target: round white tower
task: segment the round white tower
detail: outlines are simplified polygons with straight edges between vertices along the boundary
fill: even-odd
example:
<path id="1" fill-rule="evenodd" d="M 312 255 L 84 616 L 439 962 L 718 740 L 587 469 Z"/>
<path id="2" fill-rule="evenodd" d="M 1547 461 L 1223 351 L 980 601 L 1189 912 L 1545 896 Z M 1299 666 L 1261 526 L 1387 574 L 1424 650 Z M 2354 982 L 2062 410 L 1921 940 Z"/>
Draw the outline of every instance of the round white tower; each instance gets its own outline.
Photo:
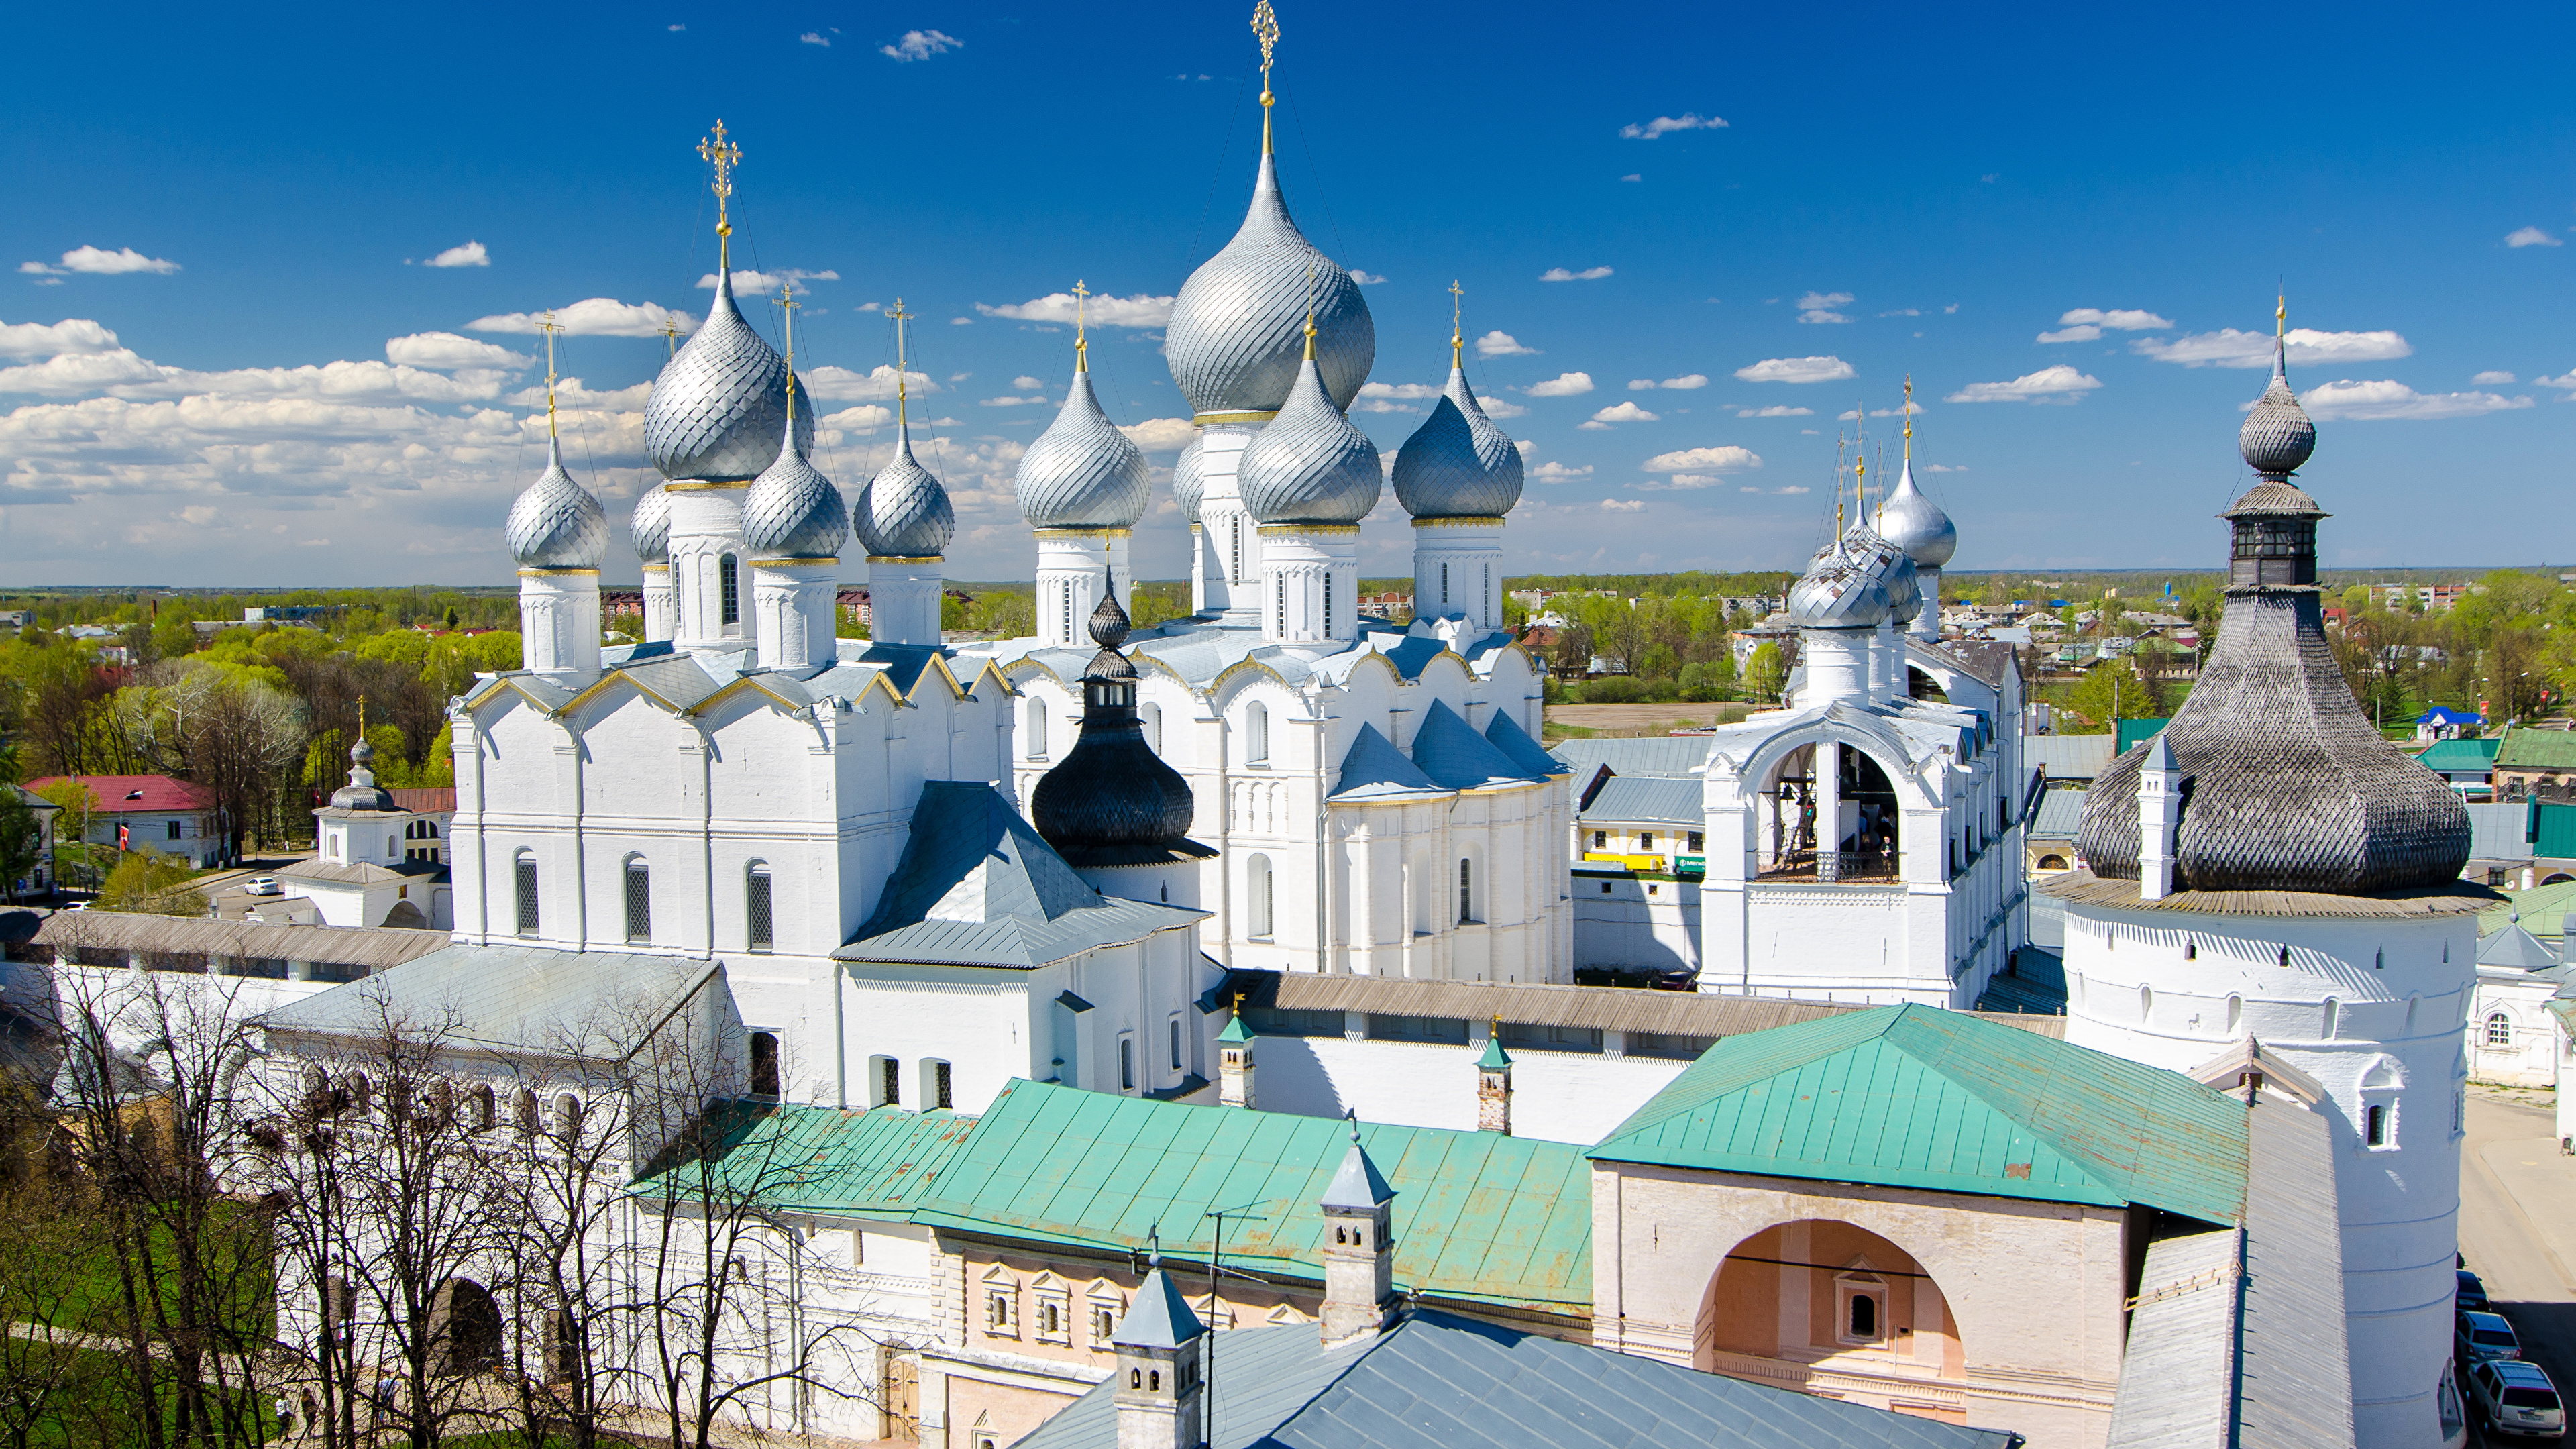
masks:
<path id="1" fill-rule="evenodd" d="M 1463 322 L 1455 309 L 1458 285 L 1453 281 L 1453 358 L 1447 385 L 1428 418 L 1399 449 L 1391 471 L 1396 500 L 1414 519 L 1415 618 L 1460 617 L 1479 635 L 1502 628 L 1502 535 L 1505 517 L 1519 500 L 1523 485 L 1523 460 L 1509 437 L 1487 418 L 1463 372 Z"/>
<path id="2" fill-rule="evenodd" d="M 2438 1442 L 2437 1388 L 2449 1373 L 2463 1081 L 2461 1029 L 2474 976 L 2475 914 L 2496 896 L 2458 879 L 2471 842 L 2464 806 L 2446 784 L 2386 743 L 2359 712 L 2324 636 L 2316 576 L 2317 504 L 2288 478 L 2312 452 L 2315 431 L 2287 385 L 2276 339 L 2276 372 L 2239 436 L 2257 483 L 2231 508 L 2231 575 L 2220 633 L 2198 683 L 2163 734 L 2119 757 L 2091 789 L 2076 847 L 2089 867 L 2043 886 L 2067 901 L 2068 1040 L 2155 1065 L 2191 1071 L 2252 1043 L 2321 1085 L 2332 1131 L 2357 1444 L 2374 1449 Z"/>
<path id="3" fill-rule="evenodd" d="M 945 546 L 955 531 L 955 510 L 942 485 L 914 456 L 908 433 L 908 361 L 904 328 L 909 316 L 898 297 L 893 313 L 898 335 L 898 434 L 896 455 L 865 488 L 853 513 L 853 530 L 868 554 L 872 641 L 879 643 L 935 647 L 939 644 Z"/>
<path id="4" fill-rule="evenodd" d="M 1104 598 L 1116 597 L 1123 609 L 1133 593 L 1128 554 L 1133 528 L 1150 500 L 1149 472 L 1140 449 L 1106 417 L 1095 395 L 1087 364 L 1087 336 L 1081 309 L 1088 290 L 1077 281 L 1077 364 L 1072 385 L 1059 415 L 1022 458 L 1014 484 L 1023 517 L 1037 530 L 1038 556 L 1035 593 L 1037 636 L 1055 647 L 1079 647 L 1092 614 Z"/>

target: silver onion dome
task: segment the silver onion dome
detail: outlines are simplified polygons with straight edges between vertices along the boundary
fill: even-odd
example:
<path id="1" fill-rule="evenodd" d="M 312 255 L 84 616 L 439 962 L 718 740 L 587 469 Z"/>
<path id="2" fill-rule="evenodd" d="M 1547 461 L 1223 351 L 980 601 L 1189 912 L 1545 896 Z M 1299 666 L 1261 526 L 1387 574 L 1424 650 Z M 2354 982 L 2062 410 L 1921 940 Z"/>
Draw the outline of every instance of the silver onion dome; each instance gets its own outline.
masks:
<path id="1" fill-rule="evenodd" d="M 668 563 L 668 540 L 670 525 L 670 496 L 663 485 L 657 484 L 638 497 L 631 521 L 631 536 L 639 560 L 647 565 Z"/>
<path id="2" fill-rule="evenodd" d="M 504 537 L 514 560 L 524 568 L 598 568 L 605 557 L 608 534 L 604 511 L 596 498 L 570 477 L 562 462 L 559 439 L 549 439 L 549 465 L 539 479 L 517 497 L 509 511 Z"/>
<path id="3" fill-rule="evenodd" d="M 348 774 L 348 783 L 336 790 L 330 798 L 329 809 L 391 812 L 401 809 L 391 793 L 378 785 L 371 768 L 376 752 L 362 734 L 350 752 L 352 766 Z"/>
<path id="4" fill-rule="evenodd" d="M 856 534 L 870 557 L 921 558 L 940 556 L 953 535 L 956 520 L 953 506 L 941 483 L 914 456 L 906 428 L 899 431 L 897 454 L 863 490 L 852 520 Z"/>
<path id="5" fill-rule="evenodd" d="M 1203 436 L 1194 436 L 1177 457 L 1173 467 L 1171 485 L 1174 496 L 1189 522 L 1195 525 L 1201 521 L 1200 512 L 1205 486 Z"/>
<path id="6" fill-rule="evenodd" d="M 819 559 L 835 557 L 849 532 L 848 510 L 833 482 L 810 465 L 792 432 L 782 427 L 782 442 L 775 460 L 751 485 L 744 496 L 742 523 L 744 544 L 753 557 Z"/>
<path id="7" fill-rule="evenodd" d="M 1876 517 L 1875 532 L 1906 553 L 1918 567 L 1945 567 L 1956 552 L 1957 532 L 1953 520 L 1916 487 L 1909 458 L 1904 462 L 1897 487 L 1881 502 Z"/>
<path id="8" fill-rule="evenodd" d="M 1894 543 L 1863 523 L 1855 523 L 1840 541 L 1843 558 L 1885 587 L 1888 597 L 1888 617 L 1900 626 L 1911 622 L 1920 612 L 1922 604 L 1919 575 L 1911 558 Z"/>
<path id="9" fill-rule="evenodd" d="M 1088 370 L 1077 370 L 1067 399 L 1057 417 L 1023 456 L 1015 477 L 1016 502 L 1028 524 L 1040 528 L 1130 528 L 1141 518 L 1150 499 L 1150 475 L 1142 452 L 1107 417 L 1097 401 Z"/>
<path id="10" fill-rule="evenodd" d="M 2314 425 L 2286 381 L 2285 340 L 2276 337 L 2275 367 L 2270 383 L 2241 426 L 2239 439 L 2242 458 L 2256 473 L 2272 479 L 2284 479 L 2306 463 L 2314 451 L 2316 436 Z"/>
<path id="11" fill-rule="evenodd" d="M 1246 509 L 1258 523 L 1355 524 L 1373 510 L 1383 489 L 1383 472 L 1376 448 L 1326 393 L 1317 362 L 1311 357 L 1301 362 L 1294 384 L 1277 416 L 1263 427 L 1242 453 L 1237 480 Z"/>
<path id="12" fill-rule="evenodd" d="M 1177 295 L 1166 333 L 1166 355 L 1175 383 L 1198 415 L 1276 411 L 1282 407 L 1296 379 L 1310 304 L 1317 331 L 1316 354 L 1325 384 L 1337 406 L 1348 408 L 1368 376 L 1374 357 L 1374 324 L 1359 287 L 1345 270 L 1308 242 L 1294 225 L 1279 189 L 1274 157 L 1264 151 L 1248 216 L 1232 240 L 1191 275 Z"/>
<path id="13" fill-rule="evenodd" d="M 1391 472 L 1396 501 L 1414 518 L 1499 517 L 1509 512 L 1520 500 L 1524 478 L 1523 458 L 1508 436 L 1486 416 L 1459 366 L 1453 366 L 1446 389 L 1426 420 L 1399 449 Z"/>
<path id="14" fill-rule="evenodd" d="M 785 418 L 786 363 L 741 315 L 734 301 L 729 270 L 721 270 L 707 319 L 669 361 L 655 382 L 645 410 L 644 443 L 647 456 L 666 478 L 745 482 L 758 474 L 774 459 Z M 815 425 L 810 413 L 797 418 L 799 448 L 810 449 Z"/>
<path id="15" fill-rule="evenodd" d="M 1836 553 L 1819 560 L 1791 587 L 1787 609 L 1792 624 L 1801 628 L 1848 629 L 1873 628 L 1888 617 L 1890 600 L 1886 586 L 1853 560 Z"/>

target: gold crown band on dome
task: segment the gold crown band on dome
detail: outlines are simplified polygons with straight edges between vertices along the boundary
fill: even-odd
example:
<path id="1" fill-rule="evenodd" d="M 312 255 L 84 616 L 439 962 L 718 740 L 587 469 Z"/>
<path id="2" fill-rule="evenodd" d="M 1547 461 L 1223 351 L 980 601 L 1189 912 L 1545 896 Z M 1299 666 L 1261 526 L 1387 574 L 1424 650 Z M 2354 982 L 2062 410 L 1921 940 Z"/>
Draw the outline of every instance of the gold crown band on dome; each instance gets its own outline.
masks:
<path id="1" fill-rule="evenodd" d="M 753 480 L 746 479 L 734 481 L 689 480 L 677 480 L 666 482 L 663 486 L 667 491 L 678 492 L 723 491 L 748 488 Z"/>
<path id="2" fill-rule="evenodd" d="M 1262 537 L 1285 536 L 1357 536 L 1361 530 L 1357 524 L 1321 523 L 1273 523 L 1258 525 L 1258 535 Z"/>
<path id="3" fill-rule="evenodd" d="M 1465 527 L 1488 528 L 1503 526 L 1506 521 L 1503 517 L 1490 515 L 1462 515 L 1454 516 L 1420 517 L 1412 520 L 1412 525 L 1417 528 L 1436 527 Z"/>
<path id="4" fill-rule="evenodd" d="M 1202 428 L 1222 424 L 1267 423 L 1276 419 L 1279 410 L 1268 410 L 1242 410 L 1196 414 L 1193 418 L 1194 425 Z"/>

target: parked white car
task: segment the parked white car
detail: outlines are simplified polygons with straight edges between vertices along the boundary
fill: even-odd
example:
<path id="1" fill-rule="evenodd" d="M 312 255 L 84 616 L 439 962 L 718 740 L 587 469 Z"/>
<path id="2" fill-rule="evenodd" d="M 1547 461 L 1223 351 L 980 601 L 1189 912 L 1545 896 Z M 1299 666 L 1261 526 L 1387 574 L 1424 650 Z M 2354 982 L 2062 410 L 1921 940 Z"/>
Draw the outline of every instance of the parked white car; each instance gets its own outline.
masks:
<path id="1" fill-rule="evenodd" d="M 246 894 L 257 896 L 277 896 L 283 894 L 282 884 L 275 877 L 267 876 L 253 877 L 246 882 L 243 888 Z"/>
<path id="2" fill-rule="evenodd" d="M 2512 1435 L 2545 1438 L 2562 1438 L 2566 1431 L 2565 1409 L 2550 1379 L 2540 1367 L 2527 1361 L 2491 1359 L 2474 1364 L 2467 1377 L 2469 1394 L 2481 1425 L 2489 1435 Z"/>

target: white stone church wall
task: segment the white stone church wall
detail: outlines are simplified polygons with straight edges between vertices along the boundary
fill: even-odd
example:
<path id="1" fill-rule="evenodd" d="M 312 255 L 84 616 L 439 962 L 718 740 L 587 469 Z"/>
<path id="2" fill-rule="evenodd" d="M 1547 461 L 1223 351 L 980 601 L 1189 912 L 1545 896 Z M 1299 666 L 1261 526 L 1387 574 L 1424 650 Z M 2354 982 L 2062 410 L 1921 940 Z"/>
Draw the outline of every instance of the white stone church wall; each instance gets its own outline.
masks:
<path id="1" fill-rule="evenodd" d="M 1697 970 L 1702 963 L 1702 883 L 1682 880 L 1652 881 L 1626 876 L 1576 874 L 1571 881 L 1577 967 L 1634 970 Z"/>
<path id="2" fill-rule="evenodd" d="M 1264 1035 L 1255 1046 L 1255 1106 L 1261 1110 L 1333 1118 L 1355 1109 L 1363 1121 L 1470 1131 L 1477 1129 L 1476 1064 L 1482 1041 L 1452 1045 L 1342 1038 Z M 1584 1144 L 1596 1143 L 1677 1076 L 1688 1063 L 1670 1059 L 1514 1050 L 1512 1127 L 1515 1136 Z"/>

